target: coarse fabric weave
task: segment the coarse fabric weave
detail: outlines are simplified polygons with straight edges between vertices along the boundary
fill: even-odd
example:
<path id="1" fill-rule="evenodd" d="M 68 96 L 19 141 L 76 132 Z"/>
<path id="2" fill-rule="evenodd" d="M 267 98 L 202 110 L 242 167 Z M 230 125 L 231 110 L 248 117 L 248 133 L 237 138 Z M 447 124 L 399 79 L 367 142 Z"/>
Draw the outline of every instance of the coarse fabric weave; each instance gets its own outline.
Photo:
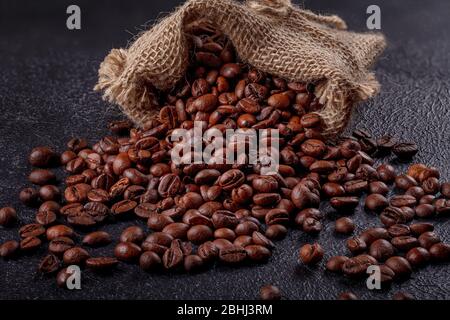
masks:
<path id="1" fill-rule="evenodd" d="M 103 97 L 108 101 L 119 104 L 124 112 L 138 125 L 142 125 L 154 116 L 156 108 L 153 89 L 168 90 L 174 87 L 179 80 L 183 78 L 189 65 L 191 43 L 184 30 L 189 23 L 206 18 L 230 39 L 242 61 L 270 74 L 292 81 L 312 82 L 317 84 L 315 93 L 324 108 L 318 112 L 325 122 L 325 135 L 336 136 L 347 124 L 354 105 L 375 95 L 379 89 L 379 84 L 370 68 L 386 45 L 383 35 L 376 33 L 357 33 L 347 31 L 345 22 L 337 16 L 318 15 L 292 5 L 290 0 L 255 0 L 242 3 L 231 0 L 189 0 L 136 39 L 127 49 L 113 49 L 101 64 L 99 70 L 99 79 L 95 89 L 103 92 Z"/>

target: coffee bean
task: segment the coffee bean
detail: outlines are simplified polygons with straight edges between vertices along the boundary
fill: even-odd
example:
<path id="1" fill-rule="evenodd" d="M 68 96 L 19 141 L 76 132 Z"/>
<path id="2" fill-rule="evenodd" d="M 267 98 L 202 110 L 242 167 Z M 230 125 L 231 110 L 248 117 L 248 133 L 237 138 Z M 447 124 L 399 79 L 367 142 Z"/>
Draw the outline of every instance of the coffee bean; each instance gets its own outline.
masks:
<path id="1" fill-rule="evenodd" d="M 435 208 L 433 205 L 429 204 L 419 204 L 415 209 L 415 213 L 417 217 L 423 218 L 427 218 L 432 216 L 435 212 Z"/>
<path id="2" fill-rule="evenodd" d="M 44 201 L 49 201 L 53 200 L 57 201 L 60 197 L 61 195 L 60 191 L 56 186 L 52 185 L 44 185 L 46 186 L 42 186 L 39 190 L 39 194 L 40 198 Z"/>
<path id="3" fill-rule="evenodd" d="M 121 200 L 123 201 L 116 202 L 111 208 L 111 212 L 116 216 L 124 215 L 130 213 L 134 210 L 137 205 L 137 202 L 130 200 Z"/>
<path id="4" fill-rule="evenodd" d="M 425 249 L 420 247 L 416 247 L 411 249 L 410 249 L 405 256 L 409 263 L 413 266 L 420 266 L 426 264 L 430 259 L 430 253 Z"/>
<path id="5" fill-rule="evenodd" d="M 130 226 L 123 231 L 120 236 L 120 241 L 123 242 L 131 242 L 139 244 L 140 243 L 144 240 L 145 236 L 145 234 L 142 228 L 137 226 Z"/>
<path id="6" fill-rule="evenodd" d="M 38 224 L 29 224 L 25 225 L 19 229 L 19 235 L 21 238 L 34 237 L 38 237 L 42 235 L 46 232 L 45 228 L 42 225 Z"/>
<path id="7" fill-rule="evenodd" d="M 46 235 L 47 239 L 51 241 L 52 240 L 61 237 L 67 237 L 72 238 L 75 234 L 73 229 L 65 225 L 56 225 L 51 227 L 46 230 Z"/>
<path id="8" fill-rule="evenodd" d="M 397 224 L 393 225 L 388 228 L 388 232 L 391 237 L 408 236 L 411 234 L 411 230 L 409 226 L 402 224 Z"/>
<path id="9" fill-rule="evenodd" d="M 429 231 L 421 234 L 418 238 L 419 244 L 420 242 L 420 246 L 426 249 L 430 249 L 430 247 L 437 243 L 441 242 L 441 240 L 439 236 L 434 232 L 433 231 Z"/>
<path id="10" fill-rule="evenodd" d="M 31 183 L 38 185 L 44 185 L 49 184 L 55 181 L 56 177 L 54 173 L 49 170 L 45 169 L 34 169 L 30 174 L 28 178 Z"/>
<path id="11" fill-rule="evenodd" d="M 139 259 L 139 264 L 142 270 L 147 271 L 152 271 L 159 268 L 162 264 L 162 261 L 160 257 L 154 252 L 150 251 L 146 251 L 144 252 L 143 252 Z"/>
<path id="12" fill-rule="evenodd" d="M 0 226 L 10 227 L 11 226 L 17 221 L 17 214 L 15 209 L 11 207 L 4 207 L 0 209 Z"/>
<path id="13" fill-rule="evenodd" d="M 284 225 L 288 223 L 289 221 L 289 215 L 286 210 L 282 209 L 272 209 L 267 212 L 267 213 L 265 217 L 265 221 L 267 225 L 281 224 Z"/>
<path id="14" fill-rule="evenodd" d="M 30 154 L 28 159 L 30 164 L 33 166 L 38 167 L 46 167 L 50 166 L 56 162 L 54 161 L 58 158 L 56 154 L 51 148 L 44 146 L 40 147 L 33 148 L 33 149 Z"/>
<path id="15" fill-rule="evenodd" d="M 435 203 L 436 213 L 439 215 L 446 215 L 450 214 L 450 200 L 442 199 L 437 199 Z"/>
<path id="16" fill-rule="evenodd" d="M 380 194 L 375 193 L 373 194 L 368 195 L 365 201 L 365 205 L 366 209 L 371 210 L 369 211 L 379 212 L 386 208 L 389 204 L 388 200 L 382 195 Z"/>
<path id="17" fill-rule="evenodd" d="M 83 244 L 86 245 L 94 247 L 106 245 L 110 243 L 111 241 L 111 237 L 109 233 L 102 231 L 96 231 L 91 233 L 90 233 L 85 236 L 82 241 Z"/>
<path id="18" fill-rule="evenodd" d="M 397 140 L 393 137 L 389 135 L 384 135 L 386 136 L 380 137 L 381 138 L 377 139 L 377 143 L 378 151 L 380 155 L 385 155 L 389 154 L 397 143 Z"/>
<path id="19" fill-rule="evenodd" d="M 347 217 L 343 217 L 338 219 L 335 221 L 335 230 L 337 233 L 348 234 L 352 233 L 354 231 L 355 227 L 353 220 Z"/>
<path id="20" fill-rule="evenodd" d="M 358 300 L 358 298 L 354 293 L 350 292 L 343 292 L 339 294 L 337 298 L 339 300 Z"/>
<path id="21" fill-rule="evenodd" d="M 267 227 L 265 234 L 269 239 L 273 240 L 277 240 L 281 239 L 285 237 L 287 233 L 287 229 L 285 226 L 277 224 L 274 224 Z"/>
<path id="22" fill-rule="evenodd" d="M 52 254 L 47 254 L 41 261 L 38 268 L 39 272 L 43 273 L 44 274 L 50 274 L 56 272 L 60 267 L 60 262 L 58 258 L 54 255 Z"/>
<path id="23" fill-rule="evenodd" d="M 388 232 L 389 231 L 384 228 L 376 227 L 373 228 L 369 228 L 362 232 L 359 237 L 360 238 L 368 245 L 372 244 L 375 240 L 382 239 L 386 239 L 386 240 L 390 239 L 390 236 Z"/>
<path id="24" fill-rule="evenodd" d="M 195 244 L 200 244 L 204 242 L 205 242 L 213 237 L 213 232 L 209 226 L 203 225 L 193 225 L 187 232 L 187 239 Z"/>
<path id="25" fill-rule="evenodd" d="M 391 239 L 391 243 L 398 249 L 401 250 L 405 250 L 405 251 L 415 247 L 419 246 L 419 242 L 417 238 L 410 236 L 398 236 Z"/>
<path id="26" fill-rule="evenodd" d="M 450 245 L 440 242 L 442 243 L 437 243 L 433 245 L 429 248 L 429 252 L 432 258 L 433 259 L 437 261 L 448 261 L 450 258 Z"/>
<path id="27" fill-rule="evenodd" d="M 197 255 L 187 255 L 184 260 L 184 269 L 188 272 L 195 272 L 202 268 L 204 264 L 204 263 L 201 257 Z"/>
<path id="28" fill-rule="evenodd" d="M 410 293 L 404 292 L 398 292 L 393 295 L 392 300 L 415 300 L 414 295 L 413 297 Z"/>
<path id="29" fill-rule="evenodd" d="M 425 193 L 427 194 L 431 194 L 433 195 L 439 192 L 441 187 L 439 181 L 436 177 L 430 177 L 421 182 L 421 186 Z"/>
<path id="30" fill-rule="evenodd" d="M 211 260 L 216 258 L 219 254 L 219 250 L 216 245 L 212 242 L 211 241 L 207 241 L 199 246 L 197 252 L 198 250 L 198 254 L 203 260 L 207 261 L 211 261 Z"/>
<path id="31" fill-rule="evenodd" d="M 405 258 L 398 256 L 393 256 L 386 260 L 385 264 L 394 271 L 396 277 L 401 278 L 405 278 L 410 276 L 412 272 L 412 269 L 410 263 Z"/>
<path id="32" fill-rule="evenodd" d="M 406 192 L 405 193 L 406 195 L 410 195 L 414 197 L 418 200 L 420 200 L 425 194 L 424 190 L 420 187 L 416 186 L 411 186 L 413 187 L 408 188 Z"/>
<path id="33" fill-rule="evenodd" d="M 247 256 L 250 260 L 255 261 L 266 261 L 271 255 L 271 251 L 265 247 L 260 245 L 248 245 L 244 248 L 247 254 Z"/>
<path id="34" fill-rule="evenodd" d="M 141 252 L 141 248 L 134 243 L 130 242 L 119 242 L 121 243 L 117 244 L 114 250 L 114 254 L 117 259 L 124 261 L 132 261 L 136 259 L 140 256 Z"/>
<path id="35" fill-rule="evenodd" d="M 401 159 L 405 159 L 408 160 L 415 156 L 416 155 L 418 151 L 417 145 L 414 143 L 409 142 L 405 142 L 403 143 L 399 143 L 394 146 L 393 151 L 396 156 Z"/>
<path id="36" fill-rule="evenodd" d="M 63 256 L 63 260 L 66 265 L 79 265 L 89 258 L 90 258 L 90 254 L 84 249 L 80 247 L 72 247 L 64 252 Z"/>
<path id="37" fill-rule="evenodd" d="M 173 269 L 177 267 L 183 263 L 184 255 L 182 250 L 180 241 L 174 240 L 173 240 L 169 249 L 165 251 L 162 261 L 163 261 L 163 266 L 167 269 Z"/>
<path id="38" fill-rule="evenodd" d="M 70 238 L 66 237 L 59 237 L 50 241 L 48 247 L 49 251 L 54 254 L 59 256 L 63 254 L 63 253 L 71 248 L 75 245 L 74 241 Z"/>
<path id="39" fill-rule="evenodd" d="M 32 236 L 28 237 L 26 237 L 22 240 L 20 242 L 20 249 L 24 251 L 31 251 L 37 249 L 41 244 L 42 243 L 40 239 L 36 237 Z"/>
<path id="40" fill-rule="evenodd" d="M 450 183 L 448 182 L 441 184 L 441 194 L 445 197 L 449 199 L 450 197 Z"/>
<path id="41" fill-rule="evenodd" d="M 360 200 L 356 197 L 351 196 L 345 196 L 343 197 L 333 197 L 330 201 L 331 206 L 335 209 L 338 210 L 354 210 L 357 206 Z"/>
<path id="42" fill-rule="evenodd" d="M 42 225 L 44 226 L 48 226 L 52 224 L 56 221 L 57 217 L 55 213 L 51 211 L 42 211 L 37 213 L 35 219 L 37 223 Z"/>
<path id="43" fill-rule="evenodd" d="M 33 207 L 37 205 L 39 201 L 39 193 L 36 189 L 32 188 L 25 188 L 20 191 L 19 198 L 21 202 L 27 206 Z"/>
<path id="44" fill-rule="evenodd" d="M 388 164 L 382 164 L 377 168 L 377 172 L 379 176 L 380 180 L 386 183 L 390 183 L 393 182 L 396 176 L 395 168 L 392 166 Z"/>
<path id="45" fill-rule="evenodd" d="M 318 220 L 312 217 L 309 217 L 305 219 L 302 226 L 303 231 L 309 234 L 314 234 L 319 233 L 322 229 L 322 223 Z"/>
<path id="46" fill-rule="evenodd" d="M 332 272 L 342 272 L 342 267 L 343 265 L 349 258 L 345 256 L 334 256 L 329 259 L 326 264 L 326 269 Z"/>
<path id="47" fill-rule="evenodd" d="M 363 254 L 356 256 L 346 260 L 342 266 L 342 270 L 344 274 L 350 277 L 360 277 L 366 274 L 366 271 L 369 266 L 377 264 L 377 260 L 371 256 L 370 256 L 366 254 Z"/>
<path id="48" fill-rule="evenodd" d="M 387 227 L 389 227 L 395 224 L 403 224 L 409 221 L 408 217 L 407 217 L 402 209 L 396 207 L 390 206 L 386 208 L 385 208 L 381 214 L 380 217 L 381 222 Z"/>
<path id="49" fill-rule="evenodd" d="M 6 258 L 4 259 L 10 258 L 17 254 L 18 250 L 19 250 L 20 246 L 18 242 L 14 240 L 10 240 L 5 242 L 0 245 L 0 257 Z"/>
<path id="50" fill-rule="evenodd" d="M 85 262 L 87 268 L 94 270 L 92 271 L 101 271 L 108 270 L 113 268 L 118 264 L 118 260 L 116 258 L 110 257 L 90 257 L 92 258 L 88 258 Z"/>
<path id="51" fill-rule="evenodd" d="M 260 299 L 268 301 L 279 300 L 281 299 L 281 293 L 278 287 L 271 285 L 266 285 L 260 288 Z"/>
<path id="52" fill-rule="evenodd" d="M 404 174 L 403 174 L 401 175 L 400 175 L 395 178 L 395 186 L 399 189 L 403 190 L 407 190 L 410 188 L 418 185 L 417 181 L 412 177 L 408 175 Z"/>
<path id="53" fill-rule="evenodd" d="M 307 265 L 311 265 L 316 264 L 321 260 L 322 260 L 324 254 L 324 250 L 322 248 L 318 243 L 313 243 L 315 244 L 306 244 L 300 248 L 299 255 L 300 260 L 305 264 Z"/>
<path id="54" fill-rule="evenodd" d="M 416 236 L 420 236 L 422 234 L 426 232 L 432 231 L 434 230 L 434 226 L 430 223 L 415 223 L 410 225 L 411 232 Z"/>
<path id="55" fill-rule="evenodd" d="M 344 187 L 337 183 L 329 182 L 322 185 L 322 192 L 328 197 L 332 198 L 333 197 L 337 197 L 345 195 L 345 191 Z"/>
<path id="56" fill-rule="evenodd" d="M 390 242 L 384 239 L 378 239 L 373 242 L 370 246 L 369 252 L 371 256 L 378 260 L 379 261 L 383 261 L 394 255 L 395 251 L 394 248 Z"/>
<path id="57" fill-rule="evenodd" d="M 379 266 L 380 270 L 380 279 L 381 285 L 386 285 L 392 283 L 392 282 L 395 278 L 395 272 L 390 268 L 386 265 L 384 264 Z"/>
<path id="58" fill-rule="evenodd" d="M 245 249 L 238 246 L 233 245 L 229 245 L 219 250 L 219 259 L 224 262 L 230 264 L 236 264 L 240 263 L 247 258 L 247 253 Z"/>

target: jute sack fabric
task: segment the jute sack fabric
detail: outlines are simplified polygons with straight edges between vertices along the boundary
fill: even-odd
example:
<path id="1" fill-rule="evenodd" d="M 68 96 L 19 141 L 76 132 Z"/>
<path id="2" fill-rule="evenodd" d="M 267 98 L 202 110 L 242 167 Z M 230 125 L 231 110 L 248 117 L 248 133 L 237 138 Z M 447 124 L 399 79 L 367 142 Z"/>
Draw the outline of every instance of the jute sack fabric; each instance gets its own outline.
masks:
<path id="1" fill-rule="evenodd" d="M 156 109 L 152 87 L 161 90 L 170 90 L 184 76 L 189 64 L 191 44 L 185 32 L 186 26 L 194 21 L 207 18 L 218 29 L 228 37 L 234 46 L 241 60 L 265 72 L 293 81 L 314 82 L 318 84 L 315 93 L 324 107 L 319 113 L 324 118 L 326 136 L 334 136 L 343 130 L 347 123 L 354 105 L 375 95 L 379 89 L 379 85 L 373 73 L 369 69 L 385 47 L 385 39 L 381 34 L 369 33 L 357 33 L 346 31 L 346 23 L 337 16 L 329 16 L 317 15 L 309 11 L 300 9 L 291 4 L 290 0 L 255 0 L 242 3 L 231 0 L 189 0 L 167 17 L 160 21 L 149 30 L 141 34 L 128 49 L 113 49 L 101 64 L 99 70 L 99 79 L 95 89 L 103 92 L 103 97 L 108 101 L 119 104 L 123 110 L 137 125 L 141 125 L 154 116 Z"/>

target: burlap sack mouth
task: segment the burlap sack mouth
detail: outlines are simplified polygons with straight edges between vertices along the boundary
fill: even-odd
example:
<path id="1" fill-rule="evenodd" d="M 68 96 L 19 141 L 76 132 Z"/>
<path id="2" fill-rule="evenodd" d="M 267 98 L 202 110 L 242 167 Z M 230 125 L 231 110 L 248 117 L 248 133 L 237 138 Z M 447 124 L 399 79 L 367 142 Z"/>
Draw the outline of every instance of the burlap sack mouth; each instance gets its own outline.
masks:
<path id="1" fill-rule="evenodd" d="M 168 90 L 174 87 L 184 76 L 189 65 L 190 42 L 185 32 L 185 26 L 199 19 L 208 18 L 216 28 L 225 34 L 232 43 L 241 60 L 263 71 L 288 80 L 318 83 L 314 92 L 324 106 L 320 112 L 325 124 L 325 135 L 335 136 L 345 128 L 354 105 L 375 95 L 379 89 L 379 85 L 373 73 L 369 69 L 385 47 L 385 39 L 381 34 L 367 33 L 357 33 L 346 31 L 346 23 L 337 16 L 322 16 L 293 6 L 289 0 L 268 0 L 248 1 L 242 4 L 231 0 L 189 0 L 170 15 L 145 32 L 127 49 L 113 49 L 100 66 L 98 83 L 94 90 L 103 91 L 104 100 L 119 104 L 124 112 L 138 125 L 142 125 L 155 115 L 156 106 L 152 87 L 161 90 Z"/>

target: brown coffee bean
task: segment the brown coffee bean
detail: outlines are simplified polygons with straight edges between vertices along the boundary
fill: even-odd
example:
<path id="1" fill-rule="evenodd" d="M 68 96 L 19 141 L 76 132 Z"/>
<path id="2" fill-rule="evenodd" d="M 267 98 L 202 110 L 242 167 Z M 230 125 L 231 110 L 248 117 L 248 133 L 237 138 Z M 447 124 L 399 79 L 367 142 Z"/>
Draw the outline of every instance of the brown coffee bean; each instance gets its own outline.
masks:
<path id="1" fill-rule="evenodd" d="M 339 300 L 358 300 L 358 298 L 354 293 L 350 292 L 343 292 L 339 294 L 337 298 Z"/>
<path id="2" fill-rule="evenodd" d="M 346 245 L 347 247 L 350 251 L 351 252 L 355 254 L 360 253 L 366 250 L 367 249 L 367 245 L 364 240 L 358 237 L 352 237 L 354 238 L 350 238 L 346 241 Z"/>
<path id="3" fill-rule="evenodd" d="M 440 262 L 449 261 L 450 257 L 450 245 L 440 242 L 442 243 L 437 243 L 433 245 L 429 248 L 429 252 L 433 260 L 440 261 Z"/>
<path id="4" fill-rule="evenodd" d="M 401 278 L 405 278 L 410 276 L 412 272 L 412 268 L 409 262 L 405 258 L 398 256 L 393 256 L 386 260 L 385 264 L 394 271 L 396 277 Z"/>
<path id="5" fill-rule="evenodd" d="M 379 261 L 383 261 L 394 255 L 395 251 L 394 248 L 390 242 L 384 239 L 380 239 L 376 240 L 370 245 L 369 254 L 373 257 Z"/>
<path id="6" fill-rule="evenodd" d="M 60 267 L 60 262 L 58 258 L 54 255 L 52 254 L 47 254 L 41 261 L 39 265 L 38 270 L 40 273 L 46 274 L 50 274 L 56 272 Z"/>
<path id="7" fill-rule="evenodd" d="M 380 194 L 374 193 L 369 195 L 368 195 L 365 201 L 365 205 L 366 209 L 371 210 L 369 211 L 379 212 L 386 208 L 389 204 L 388 200 L 382 195 Z"/>
<path id="8" fill-rule="evenodd" d="M 94 247 L 106 245 L 112 242 L 111 237 L 109 233 L 102 231 L 96 231 L 91 233 L 90 233 L 85 236 L 82 241 L 83 244 Z"/>
<path id="9" fill-rule="evenodd" d="M 0 257 L 2 257 L 6 259 L 14 256 L 17 254 L 20 247 L 19 243 L 17 241 L 13 240 L 10 240 L 5 242 L 0 245 Z"/>
<path id="10" fill-rule="evenodd" d="M 199 256 L 205 261 L 210 261 L 216 258 L 219 254 L 219 250 L 216 245 L 212 242 L 211 241 L 207 241 L 199 246 L 197 251 Z"/>
<path id="11" fill-rule="evenodd" d="M 386 183 L 390 183 L 394 181 L 396 177 L 396 172 L 394 167 L 388 164 L 382 164 L 377 168 L 377 172 L 379 176 L 380 180 Z"/>
<path id="12" fill-rule="evenodd" d="M 16 223 L 17 219 L 17 214 L 15 209 L 11 207 L 4 207 L 0 209 L 0 226 L 9 227 Z"/>
<path id="13" fill-rule="evenodd" d="M 322 223 L 318 220 L 312 217 L 309 217 L 305 219 L 302 226 L 303 231 L 309 234 L 314 234 L 319 233 L 322 229 Z"/>
<path id="14" fill-rule="evenodd" d="M 373 228 L 369 228 L 362 232 L 359 237 L 368 245 L 372 244 L 375 240 L 382 239 L 390 240 L 390 236 L 388 232 L 385 228 L 375 227 Z"/>
<path id="15" fill-rule="evenodd" d="M 285 237 L 287 233 L 287 229 L 285 226 L 278 224 L 274 224 L 269 226 L 268 226 L 265 233 L 266 237 L 267 237 L 272 240 L 277 240 L 281 239 Z"/>
<path id="16" fill-rule="evenodd" d="M 182 264 L 184 259 L 184 255 L 181 246 L 181 242 L 176 240 L 173 240 L 169 249 L 165 251 L 162 261 L 163 261 L 163 266 L 167 269 L 173 269 L 177 267 Z"/>
<path id="17" fill-rule="evenodd" d="M 376 259 L 369 255 L 365 254 L 362 254 L 357 256 L 350 258 L 344 262 L 342 266 L 342 270 L 344 274 L 350 277 L 360 277 L 364 275 L 366 275 L 367 268 L 372 265 L 376 265 L 378 263 Z"/>
<path id="18" fill-rule="evenodd" d="M 411 230 L 409 226 L 402 224 L 397 224 L 393 225 L 388 228 L 388 232 L 391 237 L 408 236 L 411 234 Z"/>
<path id="19" fill-rule="evenodd" d="M 397 249 L 406 251 L 412 248 L 419 246 L 419 242 L 417 238 L 410 236 L 398 236 L 391 239 L 391 242 Z"/>
<path id="20" fill-rule="evenodd" d="M 335 231 L 338 233 L 346 234 L 350 234 L 354 231 L 355 227 L 353 220 L 347 217 L 343 217 L 338 219 L 335 221 Z"/>
<path id="21" fill-rule="evenodd" d="M 75 243 L 71 238 L 65 237 L 59 237 L 50 241 L 48 247 L 49 251 L 54 254 L 60 256 L 66 251 L 73 247 Z"/>
<path id="22" fill-rule="evenodd" d="M 37 249 L 41 244 L 42 243 L 40 239 L 36 237 L 32 236 L 28 237 L 27 237 L 20 241 L 20 249 L 24 251 L 31 251 Z"/>
<path id="23" fill-rule="evenodd" d="M 47 229 L 46 234 L 47 239 L 50 241 L 57 238 L 62 237 L 67 237 L 72 238 L 75 234 L 75 233 L 73 229 L 65 225 L 56 225 Z"/>
<path id="24" fill-rule="evenodd" d="M 359 200 L 357 197 L 349 196 L 346 196 L 342 197 L 334 197 L 330 200 L 330 204 L 334 209 L 339 210 L 354 210 L 357 206 L 359 204 Z"/>
<path id="25" fill-rule="evenodd" d="M 434 226 L 430 223 L 415 223 L 410 225 L 411 232 L 416 236 L 420 236 L 422 234 L 426 232 L 432 231 L 434 230 Z"/>
<path id="26" fill-rule="evenodd" d="M 19 198 L 21 202 L 27 206 L 33 207 L 37 205 L 39 202 L 39 193 L 36 189 L 32 188 L 25 188 L 20 191 Z"/>
<path id="27" fill-rule="evenodd" d="M 381 214 L 380 217 L 381 222 L 387 227 L 389 227 L 395 224 L 403 224 L 410 221 L 410 219 L 406 216 L 404 211 L 400 208 L 390 206 L 386 208 L 385 208 Z"/>
<path id="28" fill-rule="evenodd" d="M 425 249 L 420 247 L 416 247 L 411 249 L 410 249 L 405 256 L 409 263 L 413 266 L 421 266 L 427 263 L 430 259 L 430 253 Z"/>
<path id="29" fill-rule="evenodd" d="M 429 231 L 421 234 L 418 238 L 418 239 L 420 246 L 424 248 L 429 250 L 434 244 L 441 242 L 441 240 L 439 236 L 434 232 L 433 231 Z"/>
<path id="30" fill-rule="evenodd" d="M 250 260 L 259 262 L 261 261 L 265 261 L 269 259 L 271 255 L 271 251 L 265 247 L 260 245 L 248 245 L 244 248 L 247 254 L 247 256 Z"/>
<path id="31" fill-rule="evenodd" d="M 419 204 L 415 209 L 415 213 L 417 217 L 423 218 L 427 218 L 432 216 L 435 212 L 435 208 L 433 205 L 429 204 Z"/>
<path id="32" fill-rule="evenodd" d="M 84 249 L 80 247 L 72 247 L 64 252 L 63 257 L 63 262 L 67 265 L 81 265 L 86 259 L 90 258 L 90 254 Z"/>
<path id="33" fill-rule="evenodd" d="M 91 257 L 93 258 L 89 258 L 85 261 L 86 267 L 95 271 L 102 271 L 111 269 L 117 266 L 118 262 L 119 261 L 115 258 L 111 257 Z"/>
<path id="34" fill-rule="evenodd" d="M 203 243 L 207 241 L 213 237 L 213 232 L 209 226 L 203 225 L 193 225 L 187 232 L 187 239 L 193 243 L 195 244 L 199 244 Z"/>
<path id="35" fill-rule="evenodd" d="M 265 221 L 267 225 L 281 224 L 284 225 L 288 223 L 289 221 L 289 215 L 286 210 L 282 209 L 272 209 L 267 212 L 267 213 L 265 217 Z"/>
<path id="36" fill-rule="evenodd" d="M 134 212 L 133 211 L 137 205 L 137 202 L 130 200 L 121 200 L 123 201 L 116 202 L 111 208 L 111 212 L 116 216 L 128 214 L 132 212 Z"/>
<path id="37" fill-rule="evenodd" d="M 152 271 L 157 269 L 162 265 L 162 261 L 160 257 L 154 252 L 150 251 L 146 251 L 144 252 L 143 252 L 139 259 L 139 264 L 142 270 L 147 271 Z"/>
<path id="38" fill-rule="evenodd" d="M 450 182 L 446 182 L 441 185 L 441 189 L 440 191 L 442 195 L 448 199 L 450 198 Z"/>
<path id="39" fill-rule="evenodd" d="M 117 259 L 124 261 L 132 261 L 137 259 L 140 255 L 142 250 L 139 246 L 134 243 L 130 242 L 119 242 L 121 243 L 117 244 L 114 250 L 114 254 Z"/>
<path id="40" fill-rule="evenodd" d="M 223 262 L 230 264 L 236 264 L 240 263 L 247 258 L 247 253 L 245 249 L 241 247 L 237 246 L 231 244 L 231 245 L 226 246 L 219 251 L 219 259 Z"/>
<path id="41" fill-rule="evenodd" d="M 184 259 L 184 269 L 188 272 L 195 272 L 199 270 L 203 267 L 204 263 L 201 257 L 197 255 L 187 255 Z"/>
<path id="42" fill-rule="evenodd" d="M 271 285 L 266 285 L 260 288 L 260 299 L 263 300 L 267 301 L 280 300 L 281 298 L 281 293 L 278 287 Z"/>
<path id="43" fill-rule="evenodd" d="M 412 177 L 408 175 L 404 174 L 403 174 L 401 175 L 400 175 L 395 178 L 395 186 L 399 189 L 403 190 L 407 190 L 410 188 L 418 185 L 417 181 Z"/>
<path id="44" fill-rule="evenodd" d="M 120 236 L 120 241 L 123 242 L 131 242 L 139 244 L 140 243 L 144 240 L 145 236 L 145 234 L 142 228 L 137 226 L 130 226 L 123 231 Z"/>
<path id="45" fill-rule="evenodd" d="M 42 225 L 38 224 L 28 224 L 26 225 L 25 225 L 19 229 L 19 235 L 21 238 L 34 237 L 38 237 L 44 234 L 45 234 L 46 230 L 45 229 Z"/>
<path id="46" fill-rule="evenodd" d="M 418 152 L 418 148 L 416 144 L 411 142 L 402 142 L 404 143 L 399 143 L 394 146 L 393 151 L 396 156 L 400 159 L 404 160 L 408 160 L 415 156 Z"/>
<path id="47" fill-rule="evenodd" d="M 393 295 L 392 300 L 415 300 L 414 295 L 413 297 L 410 293 L 404 292 L 398 292 Z"/>
<path id="48" fill-rule="evenodd" d="M 323 257 L 324 253 L 324 251 L 321 246 L 317 243 L 313 243 L 315 244 L 306 244 L 300 248 L 299 257 L 302 262 L 307 265 L 317 264 Z"/>
<path id="49" fill-rule="evenodd" d="M 32 166 L 39 167 L 46 167 L 50 166 L 56 162 L 57 156 L 55 152 L 50 148 L 45 146 L 41 146 L 43 147 L 39 147 L 33 148 L 28 158 L 29 162 Z"/>
<path id="50" fill-rule="evenodd" d="M 332 272 L 342 272 L 342 267 L 343 265 L 349 258 L 345 256 L 333 256 L 327 261 L 326 265 L 326 269 Z"/>

